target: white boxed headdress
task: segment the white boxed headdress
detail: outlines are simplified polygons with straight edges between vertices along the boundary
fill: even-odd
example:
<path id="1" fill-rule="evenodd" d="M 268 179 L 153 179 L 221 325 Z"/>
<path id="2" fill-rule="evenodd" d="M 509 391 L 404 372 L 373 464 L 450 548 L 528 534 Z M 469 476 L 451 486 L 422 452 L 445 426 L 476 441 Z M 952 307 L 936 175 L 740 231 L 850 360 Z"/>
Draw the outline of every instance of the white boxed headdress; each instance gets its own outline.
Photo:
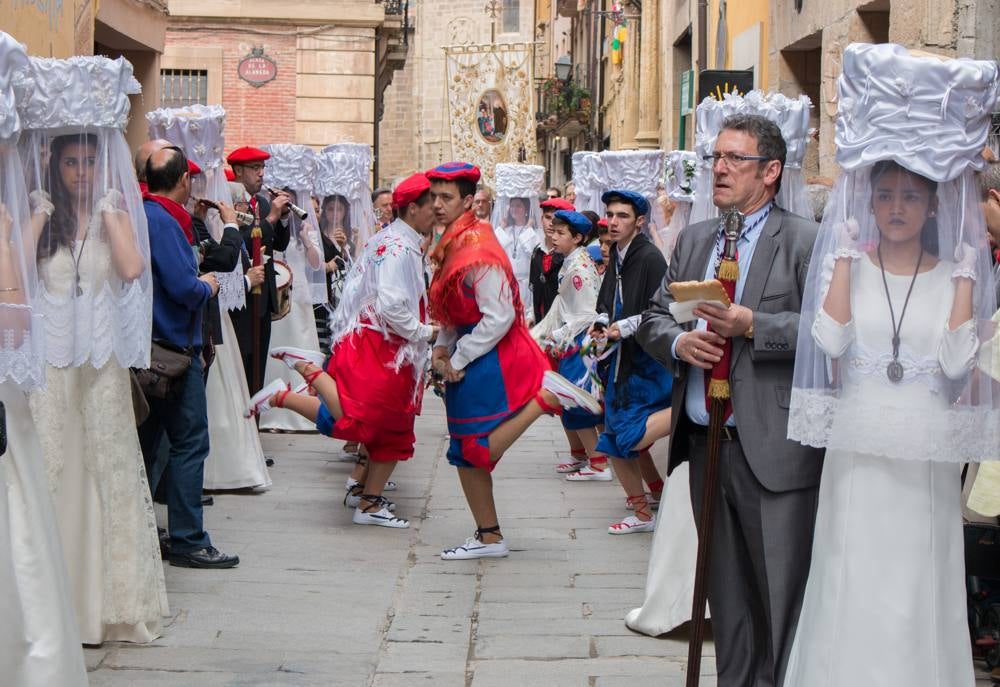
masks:
<path id="1" fill-rule="evenodd" d="M 9 302 L 0 304 L 0 384 L 12 383 L 26 390 L 41 385 L 44 379 L 44 334 L 43 323 L 35 306 L 38 293 L 38 286 L 33 237 L 29 227 L 29 207 L 23 172 L 16 144 L 21 133 L 21 123 L 15 104 L 13 78 L 28 67 L 28 57 L 23 46 L 6 33 L 0 31 L 0 208 L 0 240 L 9 243 L 9 263 L 0 261 L 0 271 L 20 278 L 12 282 Z"/>
<path id="2" fill-rule="evenodd" d="M 202 174 L 192 178 L 192 197 L 231 204 L 231 192 L 225 176 L 224 142 L 225 112 L 223 106 L 195 104 L 184 108 L 161 108 L 146 114 L 150 139 L 165 139 L 182 149 L 187 157 L 201 168 Z M 215 273 L 220 284 L 219 304 L 222 309 L 230 311 L 244 308 L 246 301 L 242 262 L 238 263 L 230 273 Z M 206 216 L 206 225 L 215 240 L 222 240 L 223 223 L 217 210 L 209 210 Z"/>
<path id="3" fill-rule="evenodd" d="M 762 116 L 777 124 L 785 141 L 787 151 L 781 187 L 775 201 L 779 206 L 791 212 L 807 217 L 812 215 L 805 189 L 802 165 L 810 137 L 809 114 L 812 104 L 806 95 L 790 98 L 780 93 L 766 93 L 757 89 L 743 96 L 727 92 L 722 101 L 708 97 L 697 107 L 695 147 L 699 162 L 699 169 L 696 196 L 691 215 L 691 223 L 719 216 L 712 200 L 712 165 L 702 159 L 714 151 L 715 143 L 727 117 L 738 114 L 752 114 Z"/>
<path id="4" fill-rule="evenodd" d="M 683 150 L 674 150 L 666 154 L 666 168 L 664 181 L 666 194 L 673 204 L 673 212 L 669 222 L 660 236 L 665 254 L 669 261 L 680 232 L 690 221 L 691 209 L 695 198 L 699 160 L 694 152 Z"/>
<path id="5" fill-rule="evenodd" d="M 573 179 L 576 195 L 575 207 L 579 211 L 590 210 L 602 217 L 605 213 L 605 208 L 600 198 L 607 185 L 607 176 L 604 163 L 599 153 L 591 151 L 579 151 L 572 154 L 572 164 Z"/>
<path id="6" fill-rule="evenodd" d="M 871 261 L 883 240 L 873 205 L 881 193 L 899 204 L 927 203 L 920 239 L 922 253 L 931 257 L 934 270 L 945 269 L 951 280 L 973 279 L 973 320 L 969 335 L 986 332 L 996 308 L 993 269 L 974 171 L 981 168 L 991 114 L 998 102 L 998 65 L 994 62 L 912 56 L 902 46 L 853 44 L 844 51 L 842 74 L 838 81 L 840 115 L 836 126 L 837 160 L 844 169 L 834 186 L 815 244 L 803 297 L 789 420 L 789 437 L 808 445 L 857 451 L 858 436 L 865 437 L 865 452 L 893 458 L 961 463 L 995 459 L 1000 440 L 1000 418 L 992 380 L 977 368 L 950 379 L 938 359 L 914 353 L 904 333 L 897 357 L 852 343 L 835 359 L 820 349 L 812 335 L 838 260 Z M 888 361 L 900 362 L 906 374 L 900 382 L 910 399 L 929 394 L 942 400 L 939 410 L 914 418 L 912 411 L 882 397 L 878 384 L 887 384 Z M 863 405 L 841 397 L 844 389 L 865 383 L 874 391 Z M 979 347 L 979 369 L 994 370 L 990 346 Z M 886 348 L 894 331 L 886 310 Z M 866 297 L 851 291 L 852 308 Z M 927 306 L 916 300 L 909 308 L 915 313 Z"/>
<path id="7" fill-rule="evenodd" d="M 372 160 L 371 146 L 359 143 L 340 143 L 327 146 L 317 155 L 314 190 L 321 202 L 330 196 L 341 196 L 348 201 L 350 222 L 348 229 L 348 244 L 355 247 L 356 255 L 374 232 L 377 223 L 371 201 L 371 188 L 369 183 Z"/>
<path id="8" fill-rule="evenodd" d="M 327 303 L 326 274 L 318 220 L 312 206 L 312 196 L 316 173 L 316 154 L 309 146 L 294 144 L 269 144 L 261 147 L 272 156 L 266 161 L 264 183 L 275 189 L 291 189 L 294 193 L 293 202 L 308 213 L 305 219 L 301 220 L 293 213 L 289 214 L 291 240 L 284 254 L 293 274 L 292 296 L 294 300 L 311 304 Z"/>
<path id="9" fill-rule="evenodd" d="M 665 220 L 661 204 L 656 199 L 664 184 L 664 177 L 666 154 L 661 150 L 623 150 L 621 151 L 602 151 L 600 155 L 606 177 L 603 192 L 614 189 L 636 192 L 645 197 L 650 203 L 650 215 L 645 226 L 650 236 L 661 250 L 666 254 L 666 249 L 663 239 L 666 234 L 668 224 Z"/>
<path id="10" fill-rule="evenodd" d="M 122 133 L 129 116 L 129 96 L 141 92 L 128 60 L 93 56 L 64 59 L 30 58 L 29 69 L 15 77 L 16 104 L 25 130 L 19 145 L 34 213 L 47 215 L 38 245 L 41 297 L 39 301 L 46 327 L 46 357 L 55 366 L 103 365 L 113 356 L 121 367 L 145 367 L 149 364 L 152 304 L 152 289 L 147 224 L 130 152 Z M 87 178 L 70 189 L 62 179 L 59 163 L 68 155 L 77 155 Z M 143 268 L 138 277 L 118 272 L 115 250 L 139 255 Z M 75 257 L 73 224 L 78 211 L 90 213 L 86 242 Z M 130 229 L 133 245 L 111 244 L 106 235 L 108 222 Z"/>
<path id="11" fill-rule="evenodd" d="M 522 226 L 529 227 L 536 235 L 539 243 L 545 240 L 542 228 L 539 198 L 544 183 L 545 167 L 533 165 L 506 163 L 498 163 L 495 168 L 496 199 L 491 220 L 494 227 L 503 227 L 518 223 L 511 214 L 510 201 L 515 198 L 523 200 L 526 206 L 526 217 Z"/>

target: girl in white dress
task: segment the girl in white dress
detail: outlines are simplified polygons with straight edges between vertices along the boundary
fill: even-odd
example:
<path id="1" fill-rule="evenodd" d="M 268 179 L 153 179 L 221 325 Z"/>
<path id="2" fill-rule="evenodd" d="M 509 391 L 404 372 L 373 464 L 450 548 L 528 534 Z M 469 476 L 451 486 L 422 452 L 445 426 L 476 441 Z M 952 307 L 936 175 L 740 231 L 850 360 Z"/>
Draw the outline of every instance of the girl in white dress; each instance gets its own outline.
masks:
<path id="1" fill-rule="evenodd" d="M 271 348 L 290 346 L 312 351 L 321 350 L 313 306 L 327 303 L 326 275 L 318 219 L 311 212 L 304 220 L 290 213 L 291 240 L 285 251 L 275 254 L 275 259 L 285 262 L 291 271 L 292 277 L 289 312 L 285 317 L 272 324 Z M 271 155 L 265 170 L 265 184 L 289 191 L 295 204 L 304 208 L 312 206 L 308 201 L 312 188 L 315 172 L 315 153 L 308 146 L 292 144 L 273 144 L 262 147 Z M 277 409 L 260 418 L 259 426 L 261 430 L 315 432 L 315 426 L 297 414 L 283 409 Z M 300 381 L 288 367 L 269 357 L 266 367 L 266 379 L 280 378 L 296 386 Z"/>
<path id="2" fill-rule="evenodd" d="M 966 609 L 959 464 L 998 456 L 1000 422 L 987 378 L 975 370 L 979 324 L 988 320 L 995 307 L 983 219 L 972 175 L 997 98 L 997 66 L 992 63 L 914 58 L 897 45 L 852 45 L 845 51 L 837 135 L 838 161 L 846 171 L 837 184 L 814 250 L 803 301 L 788 436 L 811 446 L 826 446 L 809 580 L 784 682 L 785 687 L 896 687 L 904 685 L 971 687 L 974 678 Z"/>
<path id="3" fill-rule="evenodd" d="M 41 383 L 44 363 L 42 322 L 32 306 L 38 291 L 32 237 L 21 232 L 27 224 L 28 204 L 16 143 L 21 128 L 15 111 L 0 119 L 0 400 L 6 412 L 7 448 L 0 448 L 0 594 L 0 673 L 5 684 L 13 687 L 86 686 L 87 677 L 56 520 L 44 470 L 44 462 L 24 392 Z M 7 34 L 0 32 L 0 101 L 13 103 L 12 76 L 26 67 L 29 61 L 23 47 Z"/>
<path id="4" fill-rule="evenodd" d="M 148 366 L 151 328 L 151 291 L 146 224 L 134 172 L 121 129 L 128 117 L 128 94 L 138 87 L 127 61 L 88 57 L 57 60 L 32 58 L 25 100 L 17 102 L 27 131 L 22 146 L 32 202 L 32 223 L 38 237 L 37 261 L 41 284 L 40 308 L 45 322 L 47 358 L 44 387 L 31 392 L 30 404 L 45 459 L 71 581 L 81 638 L 86 645 L 112 640 L 148 642 L 158 637 L 167 604 L 156 524 L 135 425 L 128 366 Z"/>

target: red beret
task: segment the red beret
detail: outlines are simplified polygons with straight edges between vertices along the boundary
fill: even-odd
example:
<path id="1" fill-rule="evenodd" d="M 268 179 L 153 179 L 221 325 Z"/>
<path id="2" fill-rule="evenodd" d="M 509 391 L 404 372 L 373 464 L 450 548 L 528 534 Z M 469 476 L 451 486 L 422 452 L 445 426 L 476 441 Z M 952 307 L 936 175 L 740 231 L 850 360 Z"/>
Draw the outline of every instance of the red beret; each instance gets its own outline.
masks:
<path id="1" fill-rule="evenodd" d="M 226 180 L 233 183 L 236 179 L 235 174 L 231 168 L 225 168 L 224 172 Z"/>
<path id="2" fill-rule="evenodd" d="M 608 227 L 608 222 L 607 218 L 601 218 L 597 223 L 599 227 Z"/>
<path id="3" fill-rule="evenodd" d="M 456 181 L 464 179 L 476 184 L 480 179 L 481 175 L 479 168 L 469 163 L 463 162 L 450 162 L 438 166 L 424 173 L 430 181 Z"/>
<path id="4" fill-rule="evenodd" d="M 196 176 L 202 174 L 202 169 L 195 163 L 189 159 L 187 162 L 188 166 L 188 172 L 191 177 Z"/>
<path id="5" fill-rule="evenodd" d="M 231 165 L 240 164 L 248 164 L 265 161 L 270 158 L 270 154 L 258 148 L 244 146 L 231 152 L 226 161 Z"/>
<path id="6" fill-rule="evenodd" d="M 404 208 L 410 203 L 414 202 L 426 191 L 430 189 L 430 181 L 424 173 L 416 173 L 405 179 L 397 185 L 392 194 L 393 198 L 392 202 L 394 207 L 400 209 Z"/>
<path id="7" fill-rule="evenodd" d="M 548 199 L 540 203 L 540 207 L 544 210 L 554 210 L 552 211 L 560 210 L 575 211 L 574 205 L 565 199 L 556 197 Z"/>

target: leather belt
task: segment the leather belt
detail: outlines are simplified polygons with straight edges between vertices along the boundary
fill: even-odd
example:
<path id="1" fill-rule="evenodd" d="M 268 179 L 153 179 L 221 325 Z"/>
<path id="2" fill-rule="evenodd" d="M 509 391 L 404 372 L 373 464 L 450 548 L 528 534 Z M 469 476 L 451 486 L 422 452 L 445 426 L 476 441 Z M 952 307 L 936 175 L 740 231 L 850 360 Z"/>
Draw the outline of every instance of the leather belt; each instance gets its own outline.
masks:
<path id="1" fill-rule="evenodd" d="M 727 426 L 723 426 L 721 434 L 721 441 L 739 441 L 739 435 L 736 427 Z M 709 431 L 709 427 L 703 425 L 692 423 L 691 426 L 691 433 L 699 436 L 708 437 Z"/>

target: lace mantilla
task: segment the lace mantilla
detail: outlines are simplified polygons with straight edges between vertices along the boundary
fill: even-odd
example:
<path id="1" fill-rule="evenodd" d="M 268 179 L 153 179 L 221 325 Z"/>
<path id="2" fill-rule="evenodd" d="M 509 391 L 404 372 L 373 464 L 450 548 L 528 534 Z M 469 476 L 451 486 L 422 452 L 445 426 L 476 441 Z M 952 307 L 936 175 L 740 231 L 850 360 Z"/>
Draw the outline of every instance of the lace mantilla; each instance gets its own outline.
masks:
<path id="1" fill-rule="evenodd" d="M 1000 86 L 997 62 L 912 56 L 902 46 L 891 44 L 851 44 L 843 53 L 843 71 L 838 80 L 839 114 L 836 125 L 836 161 L 847 170 L 856 170 L 883 160 L 894 160 L 906 168 L 940 183 L 955 179 L 966 169 L 982 169 L 984 162 L 981 152 L 985 144 L 992 113 L 996 111 Z"/>
<path id="2" fill-rule="evenodd" d="M 127 124 L 130 110 L 129 95 L 139 94 L 142 88 L 133 75 L 132 65 L 122 57 L 115 60 L 98 56 L 76 56 L 64 59 L 30 57 L 29 68 L 15 76 L 14 82 L 17 95 L 17 107 L 25 129 L 58 129 L 68 127 L 104 127 L 122 129 Z"/>
<path id="3" fill-rule="evenodd" d="M 10 382 L 25 390 L 39 386 L 44 382 L 44 365 L 43 336 L 32 336 L 31 331 L 42 332 L 41 316 L 32 313 L 30 306 L 18 305 L 2 305 L 0 309 L 11 308 L 25 311 L 31 319 L 32 324 L 28 330 L 0 330 L 0 383 Z"/>
<path id="4" fill-rule="evenodd" d="M 109 283 L 104 283 L 97 293 L 85 292 L 77 297 L 50 293 L 43 282 L 40 286 L 39 308 L 45 325 L 48 363 L 55 367 L 74 367 L 89 364 L 96 368 L 103 367 L 114 354 L 118 366 L 146 368 L 149 364 L 152 317 L 150 303 L 140 283 L 136 281 L 126 285 L 116 294 Z"/>
<path id="5" fill-rule="evenodd" d="M 163 108 L 147 113 L 146 118 L 148 122 L 150 139 L 162 138 L 168 140 L 182 148 L 188 158 L 196 163 L 205 171 L 222 167 L 224 162 L 224 132 L 226 111 L 219 105 L 204 105 L 197 104 L 182 108 Z"/>
<path id="6" fill-rule="evenodd" d="M 994 410 L 951 407 L 915 414 L 913 410 L 872 403 L 863 404 L 843 401 L 834 391 L 793 388 L 791 394 L 791 408 L 789 416 L 788 438 L 809 446 L 875 455 L 898 459 L 958 463 L 997 460 L 1000 443 L 1000 411 Z M 859 443 L 859 437 L 865 437 L 864 444 Z"/>
<path id="7" fill-rule="evenodd" d="M 316 172 L 316 154 L 309 146 L 294 144 L 269 144 L 261 147 L 272 156 L 265 164 L 265 183 L 276 188 L 288 187 L 296 191 L 312 191 L 315 182 Z M 305 203 L 297 203 L 304 207 Z"/>

